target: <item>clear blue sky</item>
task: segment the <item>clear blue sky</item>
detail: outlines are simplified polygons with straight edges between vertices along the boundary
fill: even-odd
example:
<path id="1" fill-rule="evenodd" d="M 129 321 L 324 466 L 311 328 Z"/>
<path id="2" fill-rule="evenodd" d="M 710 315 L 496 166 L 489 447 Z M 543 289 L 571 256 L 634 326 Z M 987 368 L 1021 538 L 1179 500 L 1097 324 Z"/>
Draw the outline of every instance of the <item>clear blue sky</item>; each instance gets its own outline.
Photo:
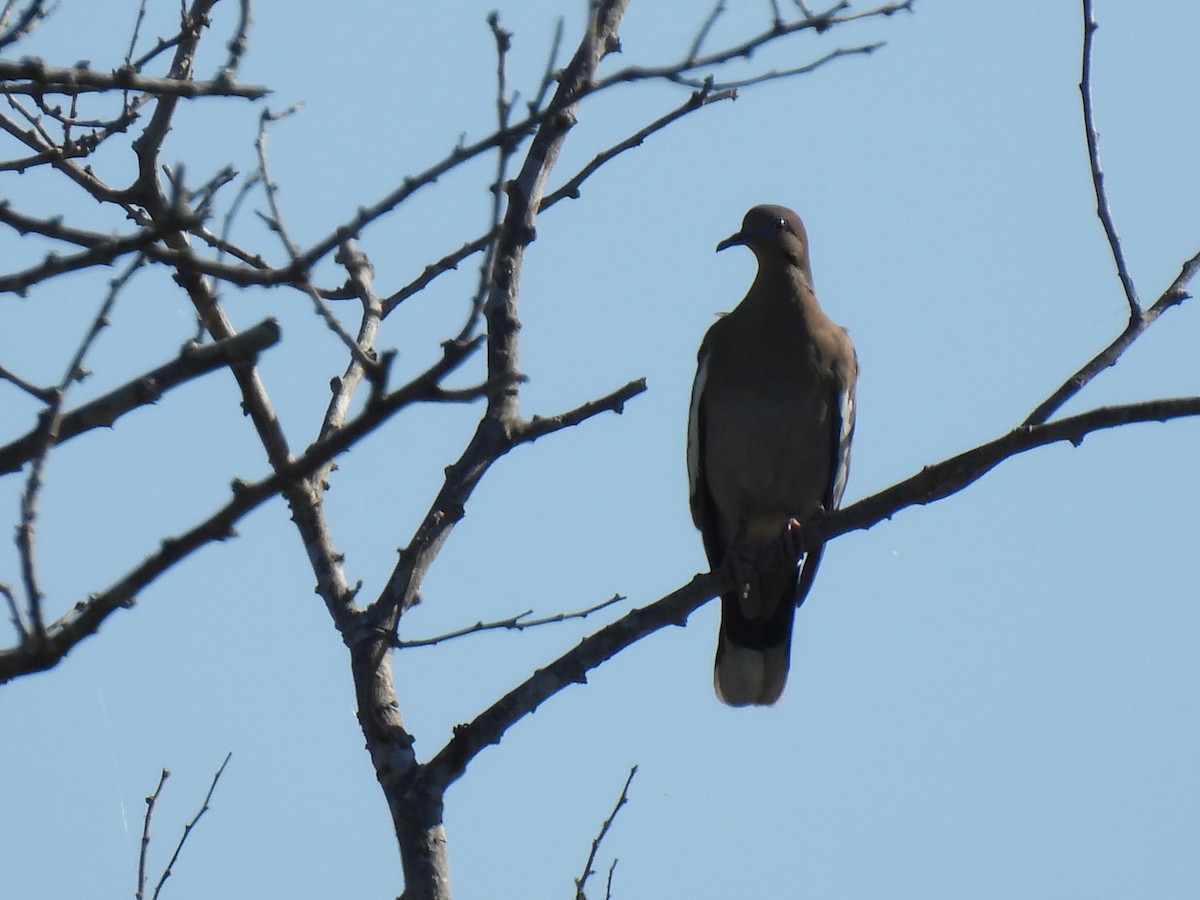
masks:
<path id="1" fill-rule="evenodd" d="M 595 897 L 614 854 L 616 898 L 1184 897 L 1200 882 L 1200 620 L 1196 568 L 1199 421 L 1129 427 L 1016 458 L 958 496 L 836 541 L 797 623 L 791 684 L 776 709 L 728 710 L 711 695 L 716 606 L 635 646 L 516 726 L 449 791 L 446 820 L 456 897 L 570 897 L 591 840 L 634 762 L 640 773 L 600 855 Z M 850 329 L 862 361 L 850 501 L 1009 429 L 1124 326 L 1125 304 L 1094 208 L 1079 112 L 1080 12 L 1076 3 L 919 3 L 915 13 L 793 41 L 754 62 L 784 66 L 882 37 L 887 47 L 702 111 L 615 162 L 541 220 L 522 283 L 524 412 L 552 414 L 644 374 L 651 388 L 625 411 L 519 450 L 490 473 L 432 573 L 403 636 L 425 636 L 532 608 L 540 615 L 581 608 L 619 592 L 643 606 L 706 567 L 687 509 L 683 438 L 695 347 L 714 316 L 739 300 L 754 270 L 751 254 L 711 252 L 755 202 L 792 205 L 808 223 L 817 290 L 829 315 Z M 317 596 L 283 503 L 274 501 L 243 522 L 240 539 L 204 551 L 160 580 L 57 668 L 0 690 L 0 855 L 6 896 L 35 899 L 132 896 L 144 803 L 163 766 L 173 771 L 154 821 L 151 870 L 159 871 L 226 752 L 234 758 L 164 892 L 169 898 L 390 897 L 401 889 L 399 857 L 355 719 L 346 655 Z M 271 133 L 270 153 L 292 235 L 305 244 L 493 123 L 493 52 L 482 3 L 416 6 L 355 1 L 316 16 L 280 2 L 259 4 L 242 79 L 272 86 L 271 109 L 306 104 Z M 229 479 L 265 473 L 229 378 L 213 377 L 53 454 L 38 532 L 47 591 L 56 611 L 101 588 L 225 499 Z M 1200 7 L 1180 0 L 1146 6 L 1099 1 L 1094 89 L 1112 209 L 1142 298 L 1155 299 L 1200 245 L 1195 104 Z M 328 501 L 337 541 L 367 596 L 378 589 L 476 419 L 476 408 L 440 408 L 402 416 L 343 459 Z M 603 623 L 592 620 L 522 634 L 496 633 L 402 654 L 395 663 L 403 713 L 423 758 L 493 699 Z M 266 357 L 262 372 L 293 443 L 310 441 L 343 353 L 299 294 L 225 290 L 227 309 L 241 327 L 277 315 L 286 339 Z M 362 236 L 381 291 L 392 290 L 481 230 L 491 159 L 446 178 Z M 82 400 L 168 358 L 192 333 L 187 300 L 161 275 L 142 279 L 121 301 L 74 399 Z M 0 302 L 0 362 L 37 381 L 55 381 L 103 290 L 101 279 L 78 278 Z M 1067 409 L 1200 392 L 1200 305 L 1175 309 Z M 258 105 L 199 101 L 182 108 L 165 153 L 197 179 L 227 162 L 251 171 Z M 400 349 L 398 375 L 418 370 L 460 323 L 477 274 L 469 263 L 388 320 L 379 344 Z M 644 85 L 585 104 L 551 185 L 683 98 L 677 88 Z M 100 23 L 90 5 L 67 2 L 20 51 L 59 64 L 119 65 L 136 4 Z M 670 62 L 684 51 L 696 22 L 634 0 L 613 66 Z M 513 3 L 511 83 L 529 96 L 543 65 L 554 17 Z M 61 185 L 6 173 L 0 192 L 29 213 L 77 212 L 99 228 L 113 224 Z M 31 427 L 33 406 L 0 384 L 1 441 Z M 221 3 L 201 75 L 216 69 L 237 7 Z M 767 3 L 737 4 L 713 39 L 758 27 Z M 19 481 L 0 481 L 0 507 L 15 525 Z M 15 550 L 0 545 L 0 581 L 18 582 Z M 39 249 L 4 232 L 0 250 L 7 260 Z M 275 249 L 247 215 L 241 238 Z M 568 45 L 578 32 L 581 3 L 568 3 Z M 129 162 L 103 158 L 114 182 Z"/>

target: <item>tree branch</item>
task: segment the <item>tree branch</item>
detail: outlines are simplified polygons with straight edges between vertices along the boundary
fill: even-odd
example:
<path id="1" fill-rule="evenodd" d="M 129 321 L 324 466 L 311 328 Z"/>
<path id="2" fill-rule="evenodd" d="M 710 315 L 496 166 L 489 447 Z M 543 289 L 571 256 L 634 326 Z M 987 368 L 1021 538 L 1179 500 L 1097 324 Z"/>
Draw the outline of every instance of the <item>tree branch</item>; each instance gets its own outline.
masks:
<path id="1" fill-rule="evenodd" d="M 210 808 L 212 797 L 218 782 L 232 756 L 231 752 L 226 755 L 221 765 L 214 775 L 202 805 L 193 818 L 187 823 L 170 859 L 165 867 L 152 895 L 152 900 L 157 900 L 166 881 L 171 875 L 186 841 L 201 818 Z M 147 815 L 146 828 L 149 828 L 149 809 Z"/>
<path id="2" fill-rule="evenodd" d="M 259 99 L 272 92 L 266 86 L 237 84 L 231 80 L 201 81 L 182 80 L 141 75 L 131 66 L 124 66 L 112 72 L 102 72 L 86 68 L 47 66 L 39 59 L 28 58 L 17 61 L 0 59 L 0 81 L 5 82 L 5 93 L 39 96 L 49 93 L 77 94 L 93 92 L 132 91 L 158 96 L 184 98 L 215 97 Z"/>
<path id="3" fill-rule="evenodd" d="M 579 644 L 528 678 L 467 724 L 458 727 L 450 741 L 438 751 L 413 780 L 410 791 L 441 792 L 464 773 L 470 762 L 487 747 L 498 743 L 513 724 L 571 684 L 586 683 L 586 674 L 631 644 L 668 625 L 684 625 L 692 612 L 730 585 L 728 572 L 718 571 L 700 575 L 654 603 L 632 611 L 584 639 Z M 1003 436 L 934 465 L 886 489 L 827 516 L 805 523 L 800 540 L 808 545 L 825 542 L 850 531 L 865 530 L 910 506 L 930 503 L 962 490 L 1004 461 L 1026 451 L 1058 441 L 1068 441 L 1077 446 L 1092 432 L 1134 423 L 1200 416 L 1200 397 L 1189 397 L 1094 409 L 1086 413 L 1043 425 L 1021 426 Z"/>
<path id="4" fill-rule="evenodd" d="M 602 166 L 625 151 L 639 146 L 649 137 L 687 114 L 716 102 L 735 99 L 737 94 L 733 89 L 713 92 L 710 78 L 680 106 L 642 128 L 629 137 L 600 153 L 575 175 L 570 178 L 560 187 L 543 198 L 539 211 L 543 211 L 564 198 L 578 199 L 580 186 L 589 177 Z"/>
<path id="5" fill-rule="evenodd" d="M 157 786 L 152 794 L 146 797 L 146 811 L 144 815 L 143 829 L 139 854 L 138 875 L 137 879 L 138 885 L 135 895 L 135 900 L 141 900 L 145 897 L 147 853 L 149 849 L 152 817 L 157 803 L 166 781 L 170 776 L 169 769 L 162 768 Z"/>
<path id="6" fill-rule="evenodd" d="M 529 619 L 533 611 L 529 610 L 504 619 L 487 622 L 479 621 L 472 625 L 429 638 L 405 640 L 395 640 L 394 645 L 397 649 L 407 649 L 431 646 L 462 637 L 499 629 L 519 631 L 574 619 L 583 619 L 626 599 L 619 594 L 585 609 L 567 613 L 560 613 L 536 619 Z"/>
<path id="7" fill-rule="evenodd" d="M 184 346 L 177 358 L 126 383 L 110 392 L 63 414 L 56 434 L 55 445 L 61 444 L 82 433 L 98 428 L 111 428 L 121 416 L 139 407 L 156 403 L 169 390 L 212 371 L 234 364 L 253 363 L 262 351 L 277 343 L 282 335 L 274 319 L 267 319 L 255 326 L 227 339 L 207 344 L 189 344 Z M 16 471 L 35 454 L 39 428 L 0 448 L 0 475 Z"/>
<path id="8" fill-rule="evenodd" d="M 1129 308 L 1129 318 L 1121 334 L 1060 386 L 1027 417 L 1023 425 L 1042 424 L 1103 370 L 1116 364 L 1127 348 L 1166 310 L 1189 298 L 1186 288 L 1200 268 L 1200 252 L 1185 262 L 1176 278 L 1149 310 L 1143 309 L 1128 269 L 1104 188 L 1104 177 L 1098 156 L 1098 135 L 1094 122 L 1091 92 L 1091 64 L 1093 36 L 1098 26 L 1094 18 L 1091 0 L 1083 0 L 1083 40 L 1080 91 L 1090 171 L 1097 204 L 1097 214 L 1103 226 Z"/>
<path id="9" fill-rule="evenodd" d="M 588 878 L 595 873 L 593 868 L 597 854 L 602 843 L 621 809 L 628 801 L 628 792 L 633 779 L 637 772 L 639 766 L 633 765 L 630 770 L 615 805 L 609 815 L 603 822 L 598 833 L 592 842 L 590 850 L 580 877 L 575 880 L 576 892 L 576 900 L 586 900 L 585 888 Z M 609 888 L 611 888 L 612 873 L 616 863 L 615 858 L 609 871 Z"/>

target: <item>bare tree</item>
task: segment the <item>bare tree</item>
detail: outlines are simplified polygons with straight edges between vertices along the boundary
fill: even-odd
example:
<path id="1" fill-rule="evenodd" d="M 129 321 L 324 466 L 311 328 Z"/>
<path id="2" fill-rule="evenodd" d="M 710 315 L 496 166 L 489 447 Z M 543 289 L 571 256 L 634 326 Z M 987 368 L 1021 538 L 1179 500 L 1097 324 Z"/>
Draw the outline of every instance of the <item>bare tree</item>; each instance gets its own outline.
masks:
<path id="1" fill-rule="evenodd" d="M 52 10 L 43 0 L 12 1 L 0 21 L 0 78 L 8 104 L 0 119 L 10 147 L 0 168 L 8 179 L 29 172 L 71 185 L 87 214 L 0 201 L 0 220 L 12 233 L 36 237 L 44 253 L 0 273 L 0 291 L 46 304 L 78 274 L 117 270 L 81 339 L 62 348 L 62 376 L 43 384 L 0 362 L 0 376 L 38 410 L 0 448 L 0 472 L 22 480 L 15 532 L 19 567 L 2 587 L 16 639 L 0 653 L 0 683 L 55 667 L 111 617 L 198 550 L 233 536 L 240 520 L 275 497 L 284 498 L 337 639 L 348 647 L 359 722 L 393 821 L 409 900 L 449 897 L 451 864 L 443 825 L 444 795 L 485 748 L 498 742 L 514 723 L 621 651 L 667 625 L 679 624 L 726 585 L 726 572 L 701 573 L 654 603 L 630 610 L 552 661 L 540 661 L 527 679 L 458 728 L 446 745 L 420 759 L 397 697 L 391 665 L 394 651 L 491 628 L 523 628 L 592 615 L 615 601 L 535 620 L 525 613 L 428 639 L 400 640 L 401 620 L 420 600 L 422 585 L 485 475 L 502 456 L 521 446 L 625 406 L 647 388 L 638 377 L 567 410 L 530 416 L 521 412 L 520 293 L 528 245 L 555 220 L 542 215 L 565 199 L 579 198 L 586 181 L 607 164 L 677 122 L 760 84 L 809 73 L 841 57 L 871 53 L 879 44 L 829 45 L 819 56 L 784 68 L 730 68 L 765 48 L 810 32 L 837 41 L 859 22 L 910 11 L 911 0 L 854 11 L 841 2 L 821 12 L 772 2 L 760 32 L 716 40 L 725 5 L 717 3 L 671 63 L 614 65 L 625 0 L 593 0 L 581 35 L 558 32 L 540 81 L 521 103 L 507 80 L 511 36 L 496 13 L 488 19 L 496 50 L 495 121 L 486 134 L 462 141 L 341 221 L 321 223 L 319 238 L 302 240 L 285 217 L 266 144 L 273 124 L 289 112 L 262 108 L 254 171 L 240 177 L 230 166 L 193 181 L 196 168 L 163 156 L 167 135 L 194 103 L 265 103 L 269 89 L 238 81 L 250 37 L 250 3 L 244 0 L 222 64 L 206 79 L 196 70 L 215 0 L 195 0 L 182 11 L 177 30 L 148 43 L 139 32 L 145 9 L 139 10 L 123 65 L 111 71 L 9 56 Z M 169 534 L 139 562 L 126 562 L 122 575 L 83 598 L 53 598 L 43 586 L 47 562 L 38 555 L 39 504 L 56 450 L 70 440 L 87 441 L 186 382 L 230 372 L 267 467 L 255 481 L 236 477 L 216 511 Z M 1167 289 L 1146 306 L 1136 293 L 1107 202 L 1092 114 L 1089 66 L 1094 19 L 1085 1 L 1081 101 L 1097 207 L 1129 307 L 1123 332 L 1008 432 L 805 526 L 805 539 L 825 541 L 958 492 L 1016 453 L 1126 424 L 1198 415 L 1200 397 L 1161 398 L 1055 416 L 1167 310 L 1185 300 L 1200 254 L 1183 262 Z M 348 568 L 325 506 L 328 492 L 336 492 L 335 460 L 379 429 L 402 427 L 405 413 L 429 404 L 479 404 L 478 423 L 410 534 L 377 595 L 368 598 Z M 339 342 L 345 359 L 319 422 L 308 428 L 281 420 L 259 362 L 284 337 L 273 318 L 238 330 L 222 291 L 272 288 L 271 303 L 306 302 Z M 440 255 L 384 295 L 375 290 L 376 268 L 355 243 L 389 215 L 448 175 L 486 158 L 494 162 L 485 186 L 489 216 Z M 127 285 L 151 271 L 166 272 L 196 318 L 197 338 L 180 350 L 162 347 L 163 363 L 133 378 L 91 374 L 112 387 L 87 403 L 72 400 L 100 335 Z M 461 327 L 444 336 L 435 359 L 422 370 L 400 377 L 395 353 L 379 344 L 381 326 L 408 301 L 469 260 L 478 264 L 477 286 L 464 301 Z M 561 150 L 596 99 L 648 82 L 678 86 L 678 102 L 615 143 L 587 147 L 590 162 L 564 177 L 555 171 Z M 251 202 L 263 203 L 267 242 L 253 244 L 235 236 Z M 482 360 L 484 375 L 473 383 L 455 381 Z M 594 846 L 578 888 L 592 869 Z"/>

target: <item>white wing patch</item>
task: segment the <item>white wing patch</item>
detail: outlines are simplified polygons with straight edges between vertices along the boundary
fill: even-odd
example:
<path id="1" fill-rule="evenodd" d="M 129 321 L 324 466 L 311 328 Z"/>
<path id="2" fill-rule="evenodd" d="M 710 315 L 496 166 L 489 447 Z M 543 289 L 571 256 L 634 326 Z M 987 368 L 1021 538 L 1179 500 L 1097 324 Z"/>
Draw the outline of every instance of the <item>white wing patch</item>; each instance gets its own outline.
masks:
<path id="1" fill-rule="evenodd" d="M 835 450 L 834 468 L 830 492 L 829 510 L 837 508 L 840 504 L 847 483 L 849 468 L 851 444 L 855 426 L 855 409 L 853 392 L 844 388 L 838 399 L 838 408 L 840 425 L 837 443 Z"/>

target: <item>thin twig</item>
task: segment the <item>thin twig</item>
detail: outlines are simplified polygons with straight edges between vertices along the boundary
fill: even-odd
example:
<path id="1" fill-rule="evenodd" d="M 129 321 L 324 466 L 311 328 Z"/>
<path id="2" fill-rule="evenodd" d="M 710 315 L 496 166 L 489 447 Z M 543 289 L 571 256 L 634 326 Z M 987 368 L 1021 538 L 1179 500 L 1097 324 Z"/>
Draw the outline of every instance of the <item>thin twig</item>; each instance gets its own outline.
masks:
<path id="1" fill-rule="evenodd" d="M 125 59 L 125 65 L 132 68 L 133 56 L 140 34 L 140 30 L 145 18 L 146 12 L 146 4 L 147 0 L 140 0 L 139 6 Z"/>
<path id="2" fill-rule="evenodd" d="M 108 325 L 110 314 L 120 292 L 140 267 L 144 260 L 139 256 L 124 272 L 110 283 L 110 288 L 69 363 L 46 410 L 42 413 L 36 435 L 32 443 L 31 464 L 20 499 L 20 520 L 17 530 L 17 544 L 30 626 L 30 635 L 36 642 L 44 639 L 46 631 L 42 613 L 43 593 L 40 584 L 35 557 L 37 508 L 50 451 L 58 442 L 62 416 L 62 406 L 69 388 L 83 376 L 85 359 L 102 330 Z"/>
<path id="3" fill-rule="evenodd" d="M 251 0 L 239 0 L 239 15 L 238 24 L 234 35 L 227 44 L 229 54 L 215 81 L 225 83 L 232 82 L 242 59 L 248 48 L 248 35 L 251 19 Z"/>
<path id="4" fill-rule="evenodd" d="M 19 637 L 19 643 L 24 644 L 28 636 L 28 631 L 20 614 L 19 608 L 14 594 L 10 586 L 6 583 L 0 583 L 0 594 L 4 595 L 10 614 L 10 619 Z"/>
<path id="5" fill-rule="evenodd" d="M 557 92 L 555 100 L 543 107 L 531 101 L 529 115 L 502 131 L 496 131 L 472 143 L 456 145 L 450 153 L 418 174 L 404 178 L 400 186 L 374 204 L 358 208 L 355 215 L 301 253 L 299 262 L 302 267 L 309 267 L 337 247 L 345 236 L 357 236 L 368 225 L 397 207 L 418 191 L 434 183 L 445 174 L 481 154 L 531 133 L 552 118 L 587 97 L 622 83 L 649 80 L 664 80 L 698 89 L 703 88 L 704 78 L 682 74 L 697 69 L 711 69 L 733 60 L 751 56 L 761 47 L 800 30 L 825 28 L 859 19 L 888 16 L 911 9 L 913 0 L 885 4 L 857 13 L 825 14 L 813 22 L 790 23 L 781 29 L 771 28 L 741 43 L 690 61 L 652 68 L 632 67 L 621 70 L 608 77 L 575 84 L 570 92 Z M 260 273 L 246 274 L 248 281 L 236 283 L 277 283 L 281 278 L 263 279 Z M 869 52 L 865 46 L 844 51 L 840 54 Z M 811 70 L 811 65 L 796 70 L 793 74 Z M 549 72 L 547 76 L 554 80 L 555 73 Z M 778 73 L 775 77 L 785 77 L 786 73 Z"/>
<path id="6" fill-rule="evenodd" d="M 542 109 L 545 100 L 556 81 L 557 60 L 561 47 L 564 34 L 564 19 L 561 15 L 556 21 L 555 30 L 553 34 L 545 68 L 537 90 L 531 100 L 526 105 L 530 113 L 536 113 Z"/>
<path id="7" fill-rule="evenodd" d="M 559 188 L 549 193 L 543 198 L 539 211 L 543 211 L 565 198 L 578 199 L 581 184 L 602 166 L 621 153 L 641 145 L 646 139 L 687 114 L 715 102 L 736 98 L 736 91 L 730 90 L 711 92 L 711 84 L 707 82 L 696 91 L 680 106 L 640 129 L 629 137 L 601 152 Z"/>
<path id="8" fill-rule="evenodd" d="M 48 5 L 47 0 L 32 0 L 18 18 L 16 22 L 8 27 L 8 20 L 17 0 L 10 0 L 5 7 L 3 16 L 0 20 L 0 28 L 6 28 L 0 35 L 0 49 L 14 42 L 27 35 L 35 28 L 39 21 L 47 16 L 51 10 Z"/>
<path id="9" fill-rule="evenodd" d="M 459 264 L 469 257 L 491 246 L 499 232 L 498 227 L 493 229 L 425 267 L 420 276 L 405 285 L 383 301 L 383 313 L 385 317 L 397 306 L 410 297 L 420 292 L 439 276 L 457 268 Z"/>
<path id="10" fill-rule="evenodd" d="M 498 388 L 489 395 L 487 410 L 459 459 L 448 467 L 443 484 L 409 544 L 400 557 L 370 613 L 389 626 L 415 602 L 426 571 L 465 512 L 465 504 L 492 464 L 515 446 L 512 436 L 519 425 L 519 388 L 522 378 L 518 364 L 520 339 L 519 290 L 525 252 L 535 233 L 535 223 L 547 180 L 575 118 L 579 102 L 603 58 L 618 49 L 617 26 L 629 0 L 605 0 L 590 7 L 588 27 L 570 63 L 563 72 L 548 108 L 556 112 L 540 124 L 516 176 L 505 186 L 509 197 L 495 253 L 494 271 L 483 311 L 486 320 L 487 380 Z"/>
<path id="11" fill-rule="evenodd" d="M 839 58 L 857 55 L 868 55 L 885 46 L 885 42 L 878 41 L 869 44 L 845 48 L 838 48 L 811 62 L 791 68 L 779 70 L 774 69 L 744 78 L 712 83 L 710 87 L 718 91 L 736 90 L 764 83 L 809 73 Z M 683 80 L 683 84 L 693 84 L 692 80 Z"/>
<path id="12" fill-rule="evenodd" d="M 1103 226 L 1129 308 L 1130 319 L 1136 321 L 1142 316 L 1143 310 L 1132 278 L 1130 274 L 1112 216 L 1104 185 L 1104 177 L 1098 153 L 1098 133 L 1095 127 L 1091 91 L 1091 65 L 1093 37 L 1098 25 L 1094 17 L 1091 0 L 1083 0 L 1083 45 L 1080 88 L 1090 168 L 1097 205 L 1097 213 Z"/>
<path id="13" fill-rule="evenodd" d="M 595 873 L 593 867 L 599 849 L 620 810 L 628 801 L 628 792 L 632 781 L 638 769 L 638 765 L 633 765 L 630 770 L 617 801 L 608 817 L 604 820 L 598 833 L 593 840 L 581 876 L 575 880 L 576 890 L 576 900 L 586 900 L 585 887 L 588 878 Z M 612 873 L 616 863 L 615 858 L 609 872 L 609 887 L 611 888 Z"/>
<path id="14" fill-rule="evenodd" d="M 544 197 L 539 206 L 539 214 L 564 199 L 577 198 L 582 183 L 610 160 L 628 150 L 640 146 L 646 139 L 688 113 L 716 102 L 735 98 L 736 94 L 732 91 L 709 93 L 707 84 L 693 94 L 684 104 L 639 130 L 624 140 L 603 151 L 561 186 Z M 421 275 L 384 299 L 384 316 L 404 301 L 418 293 L 441 275 L 457 269 L 458 265 L 471 255 L 491 247 L 499 232 L 498 226 L 425 267 Z"/>
<path id="15" fill-rule="evenodd" d="M 259 170 L 262 174 L 261 183 L 270 208 L 270 216 L 262 216 L 268 225 L 278 236 L 294 265 L 299 265 L 299 249 L 289 236 L 283 220 L 278 194 L 278 186 L 271 177 L 267 151 L 267 133 L 268 125 L 293 112 L 297 107 L 292 107 L 280 114 L 271 114 L 267 109 L 262 113 L 255 145 L 259 163 Z M 366 371 L 375 371 L 376 362 L 347 330 L 322 298 L 305 273 L 301 284 L 304 292 L 310 299 L 317 314 L 350 351 L 353 360 Z"/>
<path id="16" fill-rule="evenodd" d="M 54 390 L 40 387 L 22 378 L 0 364 L 0 379 L 9 382 L 43 403 L 51 403 L 54 398 Z"/>
<path id="17" fill-rule="evenodd" d="M 156 805 L 166 781 L 170 776 L 169 769 L 163 768 L 157 785 L 153 793 L 145 798 L 147 806 L 145 814 L 139 855 L 138 874 L 137 880 L 138 884 L 135 894 L 136 900 L 144 900 L 147 875 L 146 870 L 147 855 L 150 842 L 152 816 Z"/>
<path id="18" fill-rule="evenodd" d="M 695 60 L 701 51 L 703 45 L 716 21 L 724 12 L 726 8 L 724 0 L 717 0 L 713 8 L 699 29 L 685 57 L 687 61 Z M 778 9 L 776 9 L 775 21 L 779 21 Z"/>
<path id="19" fill-rule="evenodd" d="M 612 890 L 615 872 L 619 860 L 615 856 L 610 865 L 607 875 L 606 883 L 605 900 L 612 900 L 613 895 Z"/>
<path id="20" fill-rule="evenodd" d="M 218 782 L 233 754 L 229 752 L 219 768 L 214 775 L 202 805 L 190 822 L 186 824 L 183 832 L 156 886 L 151 900 L 158 900 L 159 894 L 166 880 L 170 877 L 186 841 L 202 816 L 209 810 L 212 797 Z"/>
<path id="21" fill-rule="evenodd" d="M 1163 313 L 1191 297 L 1186 288 L 1200 270 L 1200 251 L 1183 264 L 1179 273 L 1167 290 L 1138 318 L 1128 320 L 1121 334 L 1062 384 L 1045 400 L 1035 408 L 1023 422 L 1024 426 L 1043 424 L 1068 401 L 1076 395 L 1101 372 L 1117 363 L 1125 352 Z"/>
<path id="22" fill-rule="evenodd" d="M 469 635 L 500 629 L 520 631 L 550 624 L 555 624 L 574 619 L 582 619 L 627 599 L 619 594 L 585 609 L 573 612 L 556 614 L 538 619 L 529 619 L 533 611 L 529 610 L 504 619 L 487 622 L 479 621 L 474 624 L 444 634 L 429 638 L 406 640 L 396 640 L 393 645 L 400 649 L 408 649 L 417 647 L 434 646 L 443 642 Z"/>
<path id="23" fill-rule="evenodd" d="M 486 17 L 496 45 L 496 94 L 497 130 L 504 133 L 508 130 L 515 97 L 509 98 L 507 87 L 507 59 L 511 44 L 512 33 L 500 26 L 499 12 L 493 11 Z M 510 162 L 518 144 L 514 141 L 498 144 L 495 179 L 491 187 L 491 198 L 488 233 L 498 235 L 504 207 L 505 188 Z M 480 265 L 477 289 L 471 303 L 469 314 L 457 337 L 461 340 L 470 337 L 476 331 L 482 312 L 483 304 L 489 290 L 496 251 L 496 239 L 487 242 L 483 259 Z"/>

